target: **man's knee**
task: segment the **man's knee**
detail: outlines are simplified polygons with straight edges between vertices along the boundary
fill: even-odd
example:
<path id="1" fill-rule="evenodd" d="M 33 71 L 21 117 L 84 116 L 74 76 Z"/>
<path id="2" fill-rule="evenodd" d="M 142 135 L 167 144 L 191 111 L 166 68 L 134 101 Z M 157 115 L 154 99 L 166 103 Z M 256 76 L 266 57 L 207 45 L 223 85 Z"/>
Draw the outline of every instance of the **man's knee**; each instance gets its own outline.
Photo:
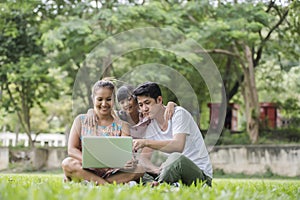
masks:
<path id="1" fill-rule="evenodd" d="M 182 153 L 176 152 L 174 152 L 170 154 L 169 158 L 172 158 L 170 159 L 176 160 L 182 158 L 184 155 Z"/>
<path id="2" fill-rule="evenodd" d="M 166 159 L 166 164 L 169 165 L 173 166 L 175 164 L 179 164 L 187 158 L 182 154 L 177 152 L 173 152 L 175 153 L 170 154 L 167 160 Z"/>
<path id="3" fill-rule="evenodd" d="M 176 152 L 175 152 L 171 154 L 170 154 L 166 161 L 162 164 L 162 171 L 166 172 L 164 173 L 169 173 L 170 169 L 172 171 L 177 169 L 181 167 L 181 163 L 182 163 L 185 157 L 185 156 L 180 153 Z"/>
<path id="4" fill-rule="evenodd" d="M 182 163 L 185 157 L 185 156 L 180 153 L 176 152 L 175 152 L 171 154 L 170 154 L 166 161 L 161 165 L 162 169 L 158 179 L 159 182 L 165 182 L 172 183 L 177 181 L 180 179 L 181 179 Z"/>

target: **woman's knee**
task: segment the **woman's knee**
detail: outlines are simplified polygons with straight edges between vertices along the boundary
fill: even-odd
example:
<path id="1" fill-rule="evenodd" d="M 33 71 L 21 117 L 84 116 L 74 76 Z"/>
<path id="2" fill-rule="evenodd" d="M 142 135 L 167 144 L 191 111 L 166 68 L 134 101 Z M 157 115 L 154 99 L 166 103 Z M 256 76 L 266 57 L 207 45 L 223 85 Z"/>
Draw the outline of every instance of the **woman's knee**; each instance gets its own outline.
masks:
<path id="1" fill-rule="evenodd" d="M 73 158 L 68 157 L 66 158 L 62 161 L 62 162 L 61 166 L 64 171 L 67 172 L 65 171 L 71 172 L 75 170 L 78 166 L 80 164 L 79 161 Z"/>
<path id="2" fill-rule="evenodd" d="M 68 157 L 66 158 L 62 161 L 61 166 L 63 169 L 66 169 L 69 165 L 70 160 L 69 162 L 70 158 Z"/>

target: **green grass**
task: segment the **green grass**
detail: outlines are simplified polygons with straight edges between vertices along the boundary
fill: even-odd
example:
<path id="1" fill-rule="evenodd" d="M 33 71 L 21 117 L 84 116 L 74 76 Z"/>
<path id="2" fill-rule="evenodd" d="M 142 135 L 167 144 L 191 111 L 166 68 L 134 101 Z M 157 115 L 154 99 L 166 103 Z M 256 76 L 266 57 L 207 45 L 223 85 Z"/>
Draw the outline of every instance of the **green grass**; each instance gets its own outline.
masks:
<path id="1" fill-rule="evenodd" d="M 300 180 L 300 176 L 295 176 L 291 177 L 285 176 L 281 176 L 273 173 L 269 170 L 268 170 L 264 173 L 260 174 L 256 174 L 250 175 L 242 173 L 231 173 L 229 174 L 224 172 L 223 170 L 215 169 L 213 173 L 213 175 L 215 178 L 222 179 L 222 178 L 229 179 L 227 178 L 234 179 L 277 179 L 294 180 Z"/>
<path id="2" fill-rule="evenodd" d="M 198 186 L 184 186 L 177 188 L 164 184 L 154 188 L 147 186 L 138 185 L 131 187 L 127 185 L 116 185 L 96 186 L 92 184 L 85 185 L 80 183 L 62 183 L 62 174 L 56 174 L 52 175 L 46 174 L 0 174 L 0 200 L 24 200 L 28 199 L 45 200 L 64 199 L 77 200 L 112 199 L 125 199 L 123 200 L 146 199 L 152 200 L 161 199 L 203 199 L 207 200 L 212 199 L 218 199 L 222 200 L 227 199 L 270 199 L 274 200 L 281 199 L 285 200 L 292 199 L 300 199 L 300 180 L 280 180 L 258 179 L 214 179 L 213 188 Z"/>

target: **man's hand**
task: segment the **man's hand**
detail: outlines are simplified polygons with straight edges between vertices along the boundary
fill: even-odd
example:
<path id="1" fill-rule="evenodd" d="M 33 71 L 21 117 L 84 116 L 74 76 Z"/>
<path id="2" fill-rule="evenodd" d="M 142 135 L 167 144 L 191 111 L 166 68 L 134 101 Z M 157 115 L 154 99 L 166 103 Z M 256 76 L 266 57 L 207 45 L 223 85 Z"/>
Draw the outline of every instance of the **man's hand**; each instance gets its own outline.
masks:
<path id="1" fill-rule="evenodd" d="M 136 152 L 140 149 L 146 147 L 147 141 L 148 140 L 142 139 L 134 139 L 133 142 L 133 151 Z"/>

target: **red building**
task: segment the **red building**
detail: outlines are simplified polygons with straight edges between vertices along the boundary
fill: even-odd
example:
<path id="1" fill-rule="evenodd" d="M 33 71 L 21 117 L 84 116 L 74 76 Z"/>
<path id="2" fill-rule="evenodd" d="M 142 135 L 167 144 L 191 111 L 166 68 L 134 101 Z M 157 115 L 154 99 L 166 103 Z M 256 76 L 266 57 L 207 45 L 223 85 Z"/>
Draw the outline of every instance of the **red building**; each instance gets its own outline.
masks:
<path id="1" fill-rule="evenodd" d="M 264 103 L 260 103 L 260 120 L 262 128 L 276 128 L 277 126 L 277 107 L 275 103 L 267 102 L 262 102 Z"/>
<path id="2" fill-rule="evenodd" d="M 238 111 L 239 107 L 237 104 L 231 103 L 230 103 L 227 108 L 227 112 L 224 124 L 224 127 L 234 132 L 234 131 L 238 131 Z M 209 103 L 208 106 L 210 109 L 210 126 L 214 129 L 216 129 L 219 121 L 219 116 L 220 104 L 218 103 Z"/>
<path id="3" fill-rule="evenodd" d="M 278 119 L 277 112 L 277 107 L 275 103 L 265 102 L 261 103 L 260 104 L 260 120 L 262 128 L 276 128 Z M 227 112 L 224 124 L 224 127 L 232 131 L 233 132 L 238 131 L 238 114 L 239 106 L 238 104 L 230 103 L 227 108 Z M 216 129 L 219 121 L 219 116 L 220 104 L 218 103 L 209 103 L 208 106 L 210 109 L 210 124 L 211 128 Z"/>

